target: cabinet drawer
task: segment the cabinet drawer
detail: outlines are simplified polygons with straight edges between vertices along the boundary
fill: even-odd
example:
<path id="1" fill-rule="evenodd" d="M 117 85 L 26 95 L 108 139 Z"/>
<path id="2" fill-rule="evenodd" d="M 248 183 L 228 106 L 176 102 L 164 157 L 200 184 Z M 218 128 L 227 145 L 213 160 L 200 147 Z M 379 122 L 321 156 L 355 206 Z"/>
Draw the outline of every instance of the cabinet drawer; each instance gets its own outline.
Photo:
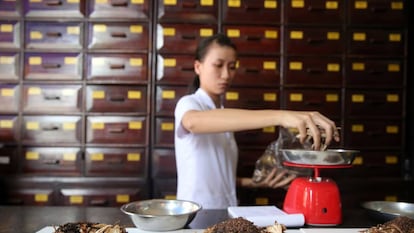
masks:
<path id="1" fill-rule="evenodd" d="M 18 85 L 8 84 L 10 85 L 4 84 L 0 84 L 0 100 L 1 104 L 0 113 L 14 113 L 18 112 L 19 108 L 20 90 L 20 89 Z"/>
<path id="2" fill-rule="evenodd" d="M 147 23 L 135 23 L 123 22 L 115 23 L 107 22 L 109 23 L 104 22 L 100 23 L 96 22 L 89 24 L 89 31 L 88 48 L 93 50 L 100 49 L 138 51 L 147 52 L 149 49 L 149 27 Z"/>
<path id="3" fill-rule="evenodd" d="M 278 131 L 276 127 L 272 126 L 273 127 L 268 127 L 260 129 L 243 131 L 235 132 L 235 137 L 238 145 L 242 146 L 243 147 L 263 147 L 267 146 L 270 142 L 275 140 L 278 136 Z"/>
<path id="4" fill-rule="evenodd" d="M 210 25 L 188 24 L 172 24 L 164 23 L 157 25 L 157 38 L 156 45 L 159 53 L 189 54 L 193 54 L 196 49 L 197 45 L 199 41 L 216 33 L 217 29 L 217 26 Z"/>
<path id="5" fill-rule="evenodd" d="M 219 0 L 182 0 L 172 1 L 158 0 L 158 20 L 161 22 L 182 22 L 189 23 L 187 22 L 210 23 L 216 23 L 218 19 L 218 4 Z"/>
<path id="6" fill-rule="evenodd" d="M 147 154 L 145 148 L 87 148 L 85 153 L 86 171 L 86 176 L 129 176 L 146 178 L 147 174 Z"/>
<path id="7" fill-rule="evenodd" d="M 75 1 L 24 1 L 24 12 L 27 17 L 34 17 L 39 18 L 37 17 L 47 18 L 51 17 L 68 18 L 80 18 L 84 16 L 85 12 L 85 0 L 79 0 Z"/>
<path id="8" fill-rule="evenodd" d="M 157 83 L 162 84 L 174 84 L 189 85 L 193 80 L 195 76 L 194 69 L 194 56 L 186 55 L 171 55 L 166 54 L 162 55 L 157 55 Z"/>
<path id="9" fill-rule="evenodd" d="M 157 86 L 156 89 L 156 113 L 159 117 L 160 115 L 173 116 L 174 114 L 175 106 L 179 99 L 183 96 L 187 94 L 188 94 L 188 87 L 186 86 Z"/>
<path id="10" fill-rule="evenodd" d="M 342 114 L 341 106 L 342 100 L 342 95 L 340 89 L 320 89 L 316 90 L 306 89 L 287 89 L 283 91 L 283 96 L 282 98 L 286 101 L 285 105 L 287 109 L 291 110 L 308 111 L 318 111 L 323 114 L 331 118 L 340 118 Z"/>
<path id="11" fill-rule="evenodd" d="M 135 19 L 148 20 L 152 11 L 151 6 L 151 1 L 147 0 L 137 1 L 132 0 L 114 1 L 105 1 L 91 0 L 88 1 L 89 7 L 89 17 L 95 19 L 99 19 L 103 18 L 108 19 L 108 18 L 113 19 Z"/>
<path id="12" fill-rule="evenodd" d="M 280 53 L 280 28 L 275 26 L 236 26 L 225 25 L 223 28 L 224 33 L 233 40 L 237 47 L 239 54 L 262 55 L 271 55 L 275 54 Z"/>
<path id="13" fill-rule="evenodd" d="M 86 103 L 87 111 L 92 112 L 96 112 L 111 113 L 115 112 L 136 113 L 145 114 L 149 111 L 147 105 L 147 86 L 129 86 L 99 85 L 87 85 L 86 96 L 87 96 Z"/>
<path id="14" fill-rule="evenodd" d="M 19 154 L 18 147 L 12 146 L 8 147 L 0 147 L 0 174 L 13 174 L 17 173 L 18 169 L 19 161 Z M 1 138 L 0 140 L 3 141 Z"/>
<path id="15" fill-rule="evenodd" d="M 12 17 L 16 17 L 20 16 L 20 14 L 17 1 L 1 1 L 0 4 L 0 15 L 6 18 Z"/>
<path id="16" fill-rule="evenodd" d="M 239 150 L 239 157 L 237 169 L 237 177 L 252 177 L 255 169 L 256 163 L 257 160 L 262 156 L 265 151 L 266 146 L 261 149 L 251 148 L 245 148 L 241 147 Z"/>
<path id="17" fill-rule="evenodd" d="M 357 58 L 353 59 L 351 58 L 346 61 L 346 71 L 347 77 L 346 82 L 347 86 L 352 87 L 371 87 L 374 82 L 376 87 L 388 88 L 391 87 L 402 87 L 404 84 L 404 74 L 405 70 L 404 61 L 401 59 L 375 59 L 373 58 L 369 59 Z"/>
<path id="18" fill-rule="evenodd" d="M 281 13 L 281 1 L 277 0 L 267 0 L 263 1 L 251 0 L 237 0 L 235 1 L 221 1 L 223 5 L 223 22 L 226 23 L 249 24 L 279 24 L 281 21 L 280 17 Z"/>
<path id="19" fill-rule="evenodd" d="M 22 142 L 25 144 L 48 145 L 49 146 L 52 144 L 72 144 L 77 145 L 81 142 L 82 138 L 82 120 L 80 116 L 24 116 L 22 124 Z"/>
<path id="20" fill-rule="evenodd" d="M 302 86 L 327 86 L 340 87 L 342 84 L 342 65 L 343 63 L 341 57 L 297 57 L 291 57 L 287 57 L 285 64 L 285 79 L 283 83 L 287 85 Z"/>
<path id="21" fill-rule="evenodd" d="M 279 89 L 263 89 L 259 90 L 256 88 L 230 88 L 226 93 L 224 99 L 224 105 L 228 108 L 235 108 L 258 109 L 276 109 L 280 107 L 279 96 Z"/>
<path id="22" fill-rule="evenodd" d="M 10 21 L 0 20 L 0 48 L 7 48 L 5 49 L 16 48 L 14 49 L 20 48 L 20 37 L 21 39 L 20 32 L 20 23 L 17 21 Z"/>
<path id="23" fill-rule="evenodd" d="M 82 109 L 82 87 L 79 85 L 40 85 L 28 84 L 23 86 L 23 108 L 24 112 L 31 113 L 48 113 L 52 114 L 69 113 L 79 113 Z"/>
<path id="24" fill-rule="evenodd" d="M 346 94 L 346 107 L 348 116 L 369 117 L 378 117 L 378 118 L 395 116 L 393 117 L 403 117 L 403 95 L 400 90 L 363 90 L 365 91 L 357 90 L 349 90 Z"/>
<path id="25" fill-rule="evenodd" d="M 58 147 L 26 147 L 22 149 L 22 165 L 23 173 L 27 174 L 48 175 L 74 176 L 78 176 L 82 175 L 83 171 L 83 167 L 82 154 L 80 148 Z"/>
<path id="26" fill-rule="evenodd" d="M 347 126 L 341 131 L 344 131 L 345 138 L 344 142 L 346 147 L 351 148 L 378 149 L 379 148 L 394 148 L 399 149 L 403 144 L 403 128 L 401 120 L 388 120 L 390 119 L 381 120 L 371 119 L 367 120 L 362 119 L 360 120 L 347 120 L 345 124 Z"/>
<path id="27" fill-rule="evenodd" d="M 239 56 L 238 61 L 238 66 L 236 72 L 236 77 L 232 82 L 232 86 L 246 86 L 251 87 L 255 86 L 270 87 L 276 87 L 280 85 L 280 57 L 274 57 L 252 56 L 254 57 L 246 56 Z"/>
<path id="28" fill-rule="evenodd" d="M 363 55 L 383 55 L 389 57 L 394 56 L 401 57 L 405 55 L 405 34 L 402 30 L 382 29 L 360 29 L 354 28 L 349 30 L 347 42 L 350 54 Z"/>
<path id="29" fill-rule="evenodd" d="M 20 187 L 10 188 L 7 194 L 6 200 L 5 201 L 7 204 L 14 205 L 39 206 L 50 206 L 55 204 L 55 190 L 52 188 L 50 188 L 50 185 L 45 185 L 36 184 L 32 187 Z"/>
<path id="30" fill-rule="evenodd" d="M 392 26 L 399 25 L 403 25 L 406 20 L 405 10 L 407 10 L 405 5 L 403 0 L 398 1 L 390 0 L 367 0 L 363 1 L 355 0 L 347 1 L 348 5 L 348 14 L 350 23 L 356 25 L 356 24 L 365 25 L 387 25 Z"/>
<path id="31" fill-rule="evenodd" d="M 87 54 L 87 78 L 89 82 L 108 83 L 144 83 L 148 82 L 148 59 L 146 54 Z"/>
<path id="32" fill-rule="evenodd" d="M 128 145 L 135 144 L 146 145 L 148 141 L 147 136 L 147 129 L 148 129 L 146 117 L 137 117 L 115 116 L 87 116 L 87 130 L 86 135 L 87 139 L 87 143 L 106 144 L 121 144 Z"/>
<path id="33" fill-rule="evenodd" d="M 161 178 L 157 179 L 154 179 L 153 192 L 153 196 L 154 198 L 171 199 L 176 199 L 177 187 L 177 181 L 174 177 L 174 179 L 166 179 Z"/>
<path id="34" fill-rule="evenodd" d="M 156 178 L 154 179 L 160 178 L 175 179 L 177 174 L 176 164 L 175 153 L 174 149 L 154 149 L 152 155 L 152 178 Z"/>
<path id="35" fill-rule="evenodd" d="M 29 49 L 45 49 L 54 50 L 77 49 L 82 49 L 82 40 L 83 24 L 79 22 L 63 22 L 59 23 L 45 22 L 26 22 L 25 33 L 25 47 Z"/>
<path id="36" fill-rule="evenodd" d="M 352 169 L 349 169 L 349 174 L 353 177 L 366 177 L 367 175 L 375 177 L 400 177 L 402 173 L 401 168 L 404 161 L 400 160 L 403 158 L 402 152 L 397 150 L 377 150 L 363 150 L 358 153 L 354 160 Z M 343 174 L 340 175 L 343 176 Z"/>
<path id="37" fill-rule="evenodd" d="M 19 133 L 19 119 L 17 115 L 0 115 L 0 147 L 1 149 L 1 144 L 6 143 L 17 143 L 19 139 L 20 134 Z"/>
<path id="38" fill-rule="evenodd" d="M 286 12 L 285 17 L 287 23 L 298 23 L 305 24 L 309 23 L 316 24 L 340 24 L 344 23 L 345 19 L 345 2 L 337 0 L 337 1 L 316 0 L 310 1 L 301 0 L 297 1 L 293 0 L 294 1 L 287 1 L 285 7 Z"/>
<path id="39" fill-rule="evenodd" d="M 296 54 L 302 54 L 331 55 L 336 54 L 338 55 L 344 53 L 344 42 L 342 29 L 338 27 L 333 27 L 329 28 L 325 27 L 321 28 L 292 28 L 287 28 L 285 35 L 286 47 L 286 52 L 293 55 Z"/>
<path id="40" fill-rule="evenodd" d="M 0 52 L 0 80 L 10 80 L 15 81 L 19 79 L 20 73 L 20 57 L 19 53 L 12 52 L 6 53 L 8 52 Z"/>
<path id="41" fill-rule="evenodd" d="M 174 118 L 165 117 L 156 117 L 155 120 L 155 131 L 153 135 L 154 135 L 154 144 L 157 146 L 162 146 L 173 147 L 174 145 L 174 133 L 175 125 Z"/>
<path id="42" fill-rule="evenodd" d="M 56 81 L 65 80 L 81 80 L 83 68 L 82 67 L 83 62 L 82 59 L 82 55 L 78 53 L 26 53 L 24 59 L 24 78 L 28 80 L 52 80 Z"/>

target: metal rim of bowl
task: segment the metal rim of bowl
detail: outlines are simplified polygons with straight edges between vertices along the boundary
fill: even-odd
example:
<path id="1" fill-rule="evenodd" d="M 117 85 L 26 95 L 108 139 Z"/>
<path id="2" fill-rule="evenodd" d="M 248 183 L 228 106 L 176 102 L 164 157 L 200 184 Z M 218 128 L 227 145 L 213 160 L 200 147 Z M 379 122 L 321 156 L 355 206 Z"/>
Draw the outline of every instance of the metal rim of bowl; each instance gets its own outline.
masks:
<path id="1" fill-rule="evenodd" d="M 128 215 L 138 215 L 142 217 L 154 217 L 171 216 L 171 215 L 165 214 L 160 215 L 148 214 L 135 213 L 127 210 L 127 207 L 131 205 L 134 205 L 138 203 L 142 203 L 159 202 L 167 203 L 170 202 L 185 203 L 189 203 L 197 207 L 196 209 L 189 212 L 177 214 L 175 214 L 172 216 L 179 216 L 193 214 L 201 210 L 202 208 L 203 207 L 199 204 L 195 202 L 186 200 L 175 200 L 157 199 L 149 199 L 151 200 L 136 201 L 125 204 L 120 207 L 121 211 Z"/>

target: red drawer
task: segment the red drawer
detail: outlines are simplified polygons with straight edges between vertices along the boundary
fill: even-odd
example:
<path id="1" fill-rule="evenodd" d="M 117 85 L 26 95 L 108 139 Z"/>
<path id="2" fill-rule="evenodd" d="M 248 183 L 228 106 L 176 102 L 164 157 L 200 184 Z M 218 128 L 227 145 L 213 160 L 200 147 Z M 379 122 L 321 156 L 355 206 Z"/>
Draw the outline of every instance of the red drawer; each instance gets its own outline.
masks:
<path id="1" fill-rule="evenodd" d="M 146 178 L 147 174 L 147 163 L 148 165 L 146 149 L 142 148 L 86 148 L 85 157 L 86 169 L 85 174 L 88 176 L 110 176 L 139 177 Z"/>
<path id="2" fill-rule="evenodd" d="M 17 1 L 1 1 L 0 4 L 0 15 L 6 18 L 12 17 L 16 17 L 20 16 L 20 14 Z"/>
<path id="3" fill-rule="evenodd" d="M 5 48 L 9 49 L 12 48 L 16 48 L 14 49 L 20 48 L 20 38 L 21 38 L 20 34 L 20 30 L 21 24 L 17 21 L 8 21 L 0 20 L 0 48 Z M 1 14 L 1 9 L 0 12 Z"/>
<path id="4" fill-rule="evenodd" d="M 308 1 L 301 0 L 297 1 L 287 1 L 285 7 L 285 21 L 292 24 L 297 23 L 306 24 L 310 23 L 315 24 L 341 24 L 345 22 L 345 2 L 336 0 L 337 1 L 316 0 Z"/>
<path id="5" fill-rule="evenodd" d="M 52 145 L 80 145 L 82 138 L 82 120 L 80 116 L 23 116 L 22 129 L 22 143 L 26 145 L 30 144 L 51 146 Z"/>
<path id="6" fill-rule="evenodd" d="M 175 153 L 174 149 L 159 149 L 155 148 L 157 149 L 153 149 L 152 158 L 152 178 L 165 178 L 169 179 L 176 178 L 177 172 L 176 166 Z"/>
<path id="7" fill-rule="evenodd" d="M 134 145 L 138 145 L 143 146 L 147 145 L 148 141 L 147 136 L 148 123 L 146 117 L 138 117 L 116 116 L 87 116 L 87 123 L 86 142 L 90 144 L 107 144 Z"/>
<path id="8" fill-rule="evenodd" d="M 181 23 L 182 24 L 172 24 L 164 23 L 157 25 L 157 35 L 156 47 L 159 53 L 187 54 L 194 54 L 196 48 L 199 41 L 216 33 L 217 29 L 217 26 L 209 25 Z"/>
<path id="9" fill-rule="evenodd" d="M 17 115 L 0 115 L 0 148 L 3 143 L 17 143 L 19 140 L 20 136 L 19 131 L 20 131 L 19 127 L 20 123 L 19 119 Z"/>
<path id="10" fill-rule="evenodd" d="M 88 82 L 101 83 L 146 83 L 149 79 L 148 75 L 149 71 L 148 64 L 148 58 L 147 54 L 87 54 L 87 76 Z"/>
<path id="11" fill-rule="evenodd" d="M 14 146 L 2 146 L 4 147 L 0 147 L 0 174 L 8 175 L 12 174 L 16 174 L 18 171 L 18 165 L 20 164 L 19 157 L 19 152 L 18 147 Z"/>
<path id="12" fill-rule="evenodd" d="M 79 85 L 35 85 L 29 84 L 23 86 L 23 108 L 24 112 L 29 113 L 49 113 L 53 114 L 68 113 L 78 113 L 82 111 L 82 87 Z"/>
<path id="13" fill-rule="evenodd" d="M 158 84 L 174 84 L 189 85 L 193 80 L 195 76 L 194 69 L 194 56 L 190 55 L 175 55 L 163 54 L 157 56 L 157 75 L 156 79 Z"/>
<path id="14" fill-rule="evenodd" d="M 223 23 L 248 24 L 259 24 L 263 25 L 268 24 L 279 24 L 281 21 L 281 9 L 282 5 L 280 0 L 268 0 L 264 1 L 250 0 L 238 0 L 234 1 L 220 1 L 223 5 Z"/>
<path id="15" fill-rule="evenodd" d="M 341 57 L 296 57 L 291 56 L 287 57 L 286 56 L 284 81 L 282 82 L 287 86 L 322 86 L 341 87 L 343 78 L 342 59 Z"/>
<path id="16" fill-rule="evenodd" d="M 147 0 L 139 1 L 130 0 L 118 1 L 105 1 L 91 0 L 88 1 L 89 7 L 89 17 L 95 19 L 99 19 L 103 18 L 108 19 L 108 18 L 113 19 L 137 19 L 146 20 L 150 19 L 150 15 L 152 11 L 151 6 L 152 2 Z"/>
<path id="17" fill-rule="evenodd" d="M 183 96 L 187 94 L 188 94 L 188 87 L 186 86 L 160 86 L 160 85 L 156 87 L 156 115 L 161 116 L 161 115 L 166 116 L 173 116 L 174 114 L 175 106 L 179 99 Z"/>
<path id="18" fill-rule="evenodd" d="M 125 50 L 129 52 L 134 51 L 138 51 L 145 52 L 149 51 L 149 27 L 148 23 L 128 22 L 107 22 L 95 22 L 89 24 L 89 29 L 88 48 L 94 50 L 100 49 L 117 50 Z"/>
<path id="19" fill-rule="evenodd" d="M 280 36 L 280 28 L 275 26 L 248 26 L 236 25 L 232 26 L 228 25 L 223 26 L 223 31 L 227 36 L 231 38 L 236 45 L 238 50 L 238 53 L 242 55 L 246 54 L 253 55 L 271 55 L 280 53 L 280 45 L 281 41 Z"/>
<path id="20" fill-rule="evenodd" d="M 1 104 L 0 113 L 17 113 L 19 109 L 20 89 L 18 85 L 6 85 L 0 84 L 0 100 Z"/>
<path id="21" fill-rule="evenodd" d="M 233 80 L 232 85 L 234 87 L 238 86 L 243 87 L 243 86 L 250 87 L 258 86 L 259 87 L 276 87 L 280 85 L 280 75 L 281 65 L 279 57 L 274 57 L 252 56 L 254 57 L 246 56 L 238 56 L 238 64 L 236 76 Z"/>
<path id="22" fill-rule="evenodd" d="M 331 55 L 335 54 L 338 55 L 342 54 L 345 50 L 345 45 L 343 36 L 344 34 L 340 27 L 335 27 L 327 28 L 329 27 L 314 28 L 296 27 L 298 28 L 291 27 L 286 29 L 285 38 L 286 43 L 285 45 L 287 53 L 292 55 L 299 54 Z"/>
<path id="23" fill-rule="evenodd" d="M 157 146 L 162 146 L 173 147 L 174 145 L 174 131 L 175 125 L 174 118 L 166 117 L 165 118 L 161 117 L 156 117 L 155 122 L 155 131 L 153 134 L 154 140 L 154 144 Z"/>
<path id="24" fill-rule="evenodd" d="M 257 109 L 276 109 L 280 108 L 280 98 L 278 89 L 261 89 L 259 90 L 255 88 L 230 88 L 226 93 L 224 99 L 224 106 L 228 108 L 234 108 Z"/>
<path id="25" fill-rule="evenodd" d="M 346 100 L 345 104 L 347 113 L 348 116 L 369 117 L 379 118 L 388 117 L 403 117 L 403 95 L 401 90 L 350 90 L 346 92 Z"/>
<path id="26" fill-rule="evenodd" d="M 38 206 L 50 206 L 55 204 L 55 190 L 52 188 L 50 188 L 50 185 L 45 185 L 36 184 L 31 187 L 22 187 L 10 188 L 7 194 L 6 200 L 4 201 L 8 204 L 13 205 Z"/>
<path id="27" fill-rule="evenodd" d="M 217 23 L 218 19 L 218 6 L 219 0 L 210 0 L 206 1 L 192 0 L 180 0 L 172 1 L 158 0 L 158 20 L 161 22 L 182 22 L 189 23 L 187 22 L 208 23 Z"/>
<path id="28" fill-rule="evenodd" d="M 71 176 L 81 176 L 83 173 L 83 167 L 82 154 L 80 148 L 58 147 L 25 147 L 22 151 L 22 169 L 24 174 L 48 175 Z"/>
<path id="29" fill-rule="evenodd" d="M 47 18 L 51 17 L 68 18 L 82 18 L 85 13 L 85 0 L 79 0 L 75 1 L 24 1 L 24 12 L 27 17 L 34 17 L 39 18 L 37 17 Z"/>
<path id="30" fill-rule="evenodd" d="M 0 80 L 7 80 L 16 81 L 19 79 L 20 73 L 20 57 L 19 53 L 13 52 L 0 52 Z"/>
<path id="31" fill-rule="evenodd" d="M 59 50 L 72 49 L 70 50 L 79 49 L 83 48 L 82 41 L 83 23 L 77 22 L 26 22 L 25 26 L 25 47 L 29 49 L 40 49 Z"/>
<path id="32" fill-rule="evenodd" d="M 78 53 L 25 53 L 24 62 L 24 78 L 28 80 L 51 80 L 55 81 L 68 80 L 81 80 L 83 68 L 82 67 L 83 62 L 82 55 Z"/>
<path id="33" fill-rule="evenodd" d="M 351 24 L 356 25 L 358 24 L 363 25 L 385 25 L 389 26 L 402 25 L 406 20 L 407 14 L 408 10 L 406 6 L 407 2 L 401 0 L 397 1 L 391 0 L 367 0 L 363 1 L 355 0 L 347 1 L 348 5 L 348 10 L 349 20 Z"/>
<path id="34" fill-rule="evenodd" d="M 86 105 L 87 111 L 95 113 L 96 112 L 110 113 L 117 112 L 133 113 L 146 114 L 149 110 L 147 106 L 147 86 L 143 86 L 103 85 L 88 85 L 86 92 Z"/>

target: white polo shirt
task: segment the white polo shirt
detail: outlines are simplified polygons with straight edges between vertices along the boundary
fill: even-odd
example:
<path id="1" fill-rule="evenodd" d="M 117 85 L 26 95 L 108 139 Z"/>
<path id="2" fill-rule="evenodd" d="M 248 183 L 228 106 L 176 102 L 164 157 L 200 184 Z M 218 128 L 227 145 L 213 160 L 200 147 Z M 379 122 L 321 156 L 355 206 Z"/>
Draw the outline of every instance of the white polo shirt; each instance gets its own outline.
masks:
<path id="1" fill-rule="evenodd" d="M 181 120 L 184 114 L 190 110 L 197 110 L 202 111 L 214 109 L 216 108 L 213 102 L 206 92 L 200 88 L 193 94 L 182 97 L 178 102 L 175 109 L 175 148 L 177 171 L 178 178 L 177 199 L 190 200 L 201 204 L 204 209 L 225 209 L 229 206 L 237 206 L 236 187 L 236 173 L 238 154 L 237 145 L 232 132 L 208 134 L 193 134 L 182 127 Z"/>

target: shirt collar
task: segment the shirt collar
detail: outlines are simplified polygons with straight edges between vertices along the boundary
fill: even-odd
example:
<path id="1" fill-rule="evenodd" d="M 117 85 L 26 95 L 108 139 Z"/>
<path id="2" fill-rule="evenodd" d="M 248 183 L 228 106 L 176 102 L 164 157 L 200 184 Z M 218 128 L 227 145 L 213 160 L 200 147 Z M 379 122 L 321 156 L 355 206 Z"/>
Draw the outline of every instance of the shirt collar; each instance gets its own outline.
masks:
<path id="1" fill-rule="evenodd" d="M 209 95 L 208 95 L 206 91 L 201 88 L 198 88 L 194 95 L 196 95 L 203 100 L 203 102 L 207 104 L 210 109 L 216 109 L 216 107 L 213 101 Z M 221 108 L 223 108 L 223 103 L 222 99 L 224 98 L 221 98 L 221 104 L 220 102 Z"/>

